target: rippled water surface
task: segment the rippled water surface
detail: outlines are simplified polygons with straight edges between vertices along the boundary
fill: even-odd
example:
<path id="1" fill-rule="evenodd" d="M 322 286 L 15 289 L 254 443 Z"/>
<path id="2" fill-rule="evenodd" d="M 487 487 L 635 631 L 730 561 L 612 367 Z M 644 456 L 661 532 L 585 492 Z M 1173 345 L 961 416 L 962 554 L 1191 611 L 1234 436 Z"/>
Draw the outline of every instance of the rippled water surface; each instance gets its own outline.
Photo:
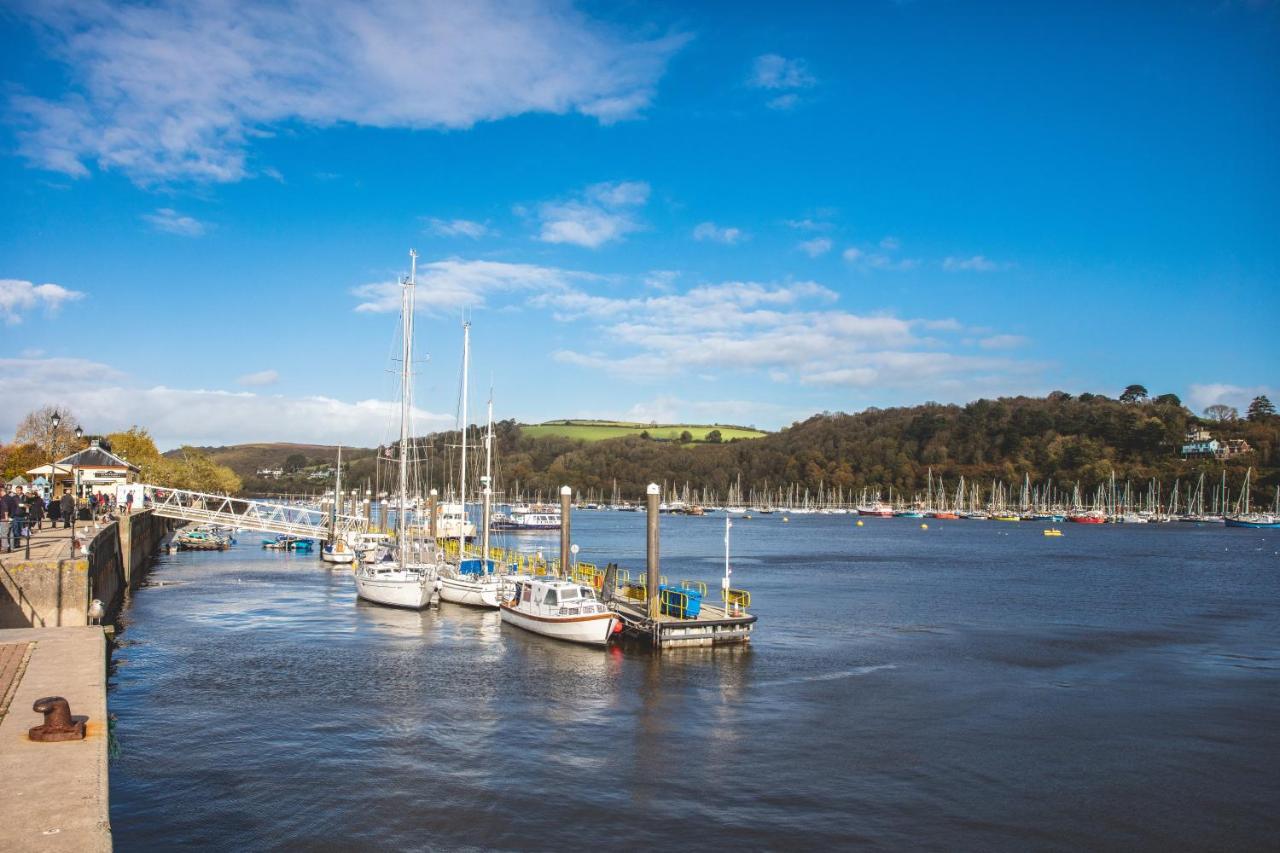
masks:
<path id="1" fill-rule="evenodd" d="M 122 752 L 111 768 L 112 824 L 120 851 L 201 846 L 232 850 L 693 848 L 1130 849 L 1271 849 L 1280 827 L 1280 533 L 1193 525 L 1063 526 L 1065 537 L 1051 540 L 1031 523 L 881 519 L 772 515 L 734 524 L 735 584 L 751 589 L 760 621 L 750 648 L 653 653 L 640 649 L 591 650 L 502 627 L 497 614 L 448 605 L 418 614 L 357 603 L 350 573 L 310 557 L 261 551 L 254 533 L 229 552 L 162 556 L 125 611 L 109 696 Z M 663 574 L 716 582 L 723 565 L 722 518 L 663 518 Z M 582 558 L 643 569 L 643 515 L 583 512 L 573 518 Z M 553 539 L 512 538 L 552 553 Z"/>

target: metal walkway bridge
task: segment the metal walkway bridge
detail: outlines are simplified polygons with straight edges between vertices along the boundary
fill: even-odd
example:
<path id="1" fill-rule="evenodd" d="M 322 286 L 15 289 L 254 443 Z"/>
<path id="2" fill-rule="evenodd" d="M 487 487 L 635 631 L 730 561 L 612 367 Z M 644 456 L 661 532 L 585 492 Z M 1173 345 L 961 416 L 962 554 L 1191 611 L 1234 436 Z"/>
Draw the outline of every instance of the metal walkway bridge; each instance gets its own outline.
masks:
<path id="1" fill-rule="evenodd" d="M 268 501 L 242 499 L 219 495 L 144 485 L 144 491 L 149 501 L 148 505 L 158 516 L 206 524 L 318 539 L 328 538 L 330 530 L 330 514 L 322 509 Z M 363 516 L 338 515 L 335 520 L 336 533 L 340 536 L 353 531 L 366 531 L 368 524 Z"/>

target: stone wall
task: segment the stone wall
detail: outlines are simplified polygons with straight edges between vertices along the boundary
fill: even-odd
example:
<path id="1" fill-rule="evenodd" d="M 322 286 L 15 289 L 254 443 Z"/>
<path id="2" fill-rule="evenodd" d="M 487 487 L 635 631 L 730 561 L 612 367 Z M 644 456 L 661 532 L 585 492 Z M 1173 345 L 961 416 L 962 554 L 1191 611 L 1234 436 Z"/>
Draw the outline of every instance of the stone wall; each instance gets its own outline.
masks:
<path id="1" fill-rule="evenodd" d="M 89 623 L 88 610 L 93 598 L 102 601 L 105 609 L 104 624 L 114 621 L 127 590 L 139 582 L 151 558 L 175 523 L 146 510 L 125 516 L 99 530 L 88 545 L 87 556 L 44 560 L 10 561 L 0 572 L 0 628 L 82 626 Z"/>

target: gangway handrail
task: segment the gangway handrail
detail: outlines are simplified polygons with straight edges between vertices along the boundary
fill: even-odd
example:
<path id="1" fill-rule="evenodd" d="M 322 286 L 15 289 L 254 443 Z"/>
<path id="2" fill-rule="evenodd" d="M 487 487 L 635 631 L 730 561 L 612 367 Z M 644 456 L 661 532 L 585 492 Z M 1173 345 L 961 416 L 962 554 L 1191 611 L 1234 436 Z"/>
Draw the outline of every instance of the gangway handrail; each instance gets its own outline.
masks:
<path id="1" fill-rule="evenodd" d="M 330 515 L 323 510 L 283 503 L 233 497 L 225 495 L 141 484 L 155 514 L 163 517 L 242 528 L 271 533 L 289 534 L 312 538 L 326 538 L 330 531 Z M 338 515 L 334 517 L 333 531 L 340 536 L 354 531 L 363 532 L 369 525 L 364 516 Z"/>

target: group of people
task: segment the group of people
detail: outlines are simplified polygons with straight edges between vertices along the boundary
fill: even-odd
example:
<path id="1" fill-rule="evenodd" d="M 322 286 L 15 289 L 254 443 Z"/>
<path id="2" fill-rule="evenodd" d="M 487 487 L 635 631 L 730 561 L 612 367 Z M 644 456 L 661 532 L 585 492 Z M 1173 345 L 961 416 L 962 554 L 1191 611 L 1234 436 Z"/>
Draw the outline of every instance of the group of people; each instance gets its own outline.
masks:
<path id="1" fill-rule="evenodd" d="M 46 517 L 54 527 L 60 519 L 65 527 L 69 527 L 75 507 L 75 500 L 68 492 L 59 499 L 46 501 L 36 489 L 27 490 L 20 485 L 14 487 L 4 486 L 0 496 L 0 541 L 5 545 L 4 550 L 12 551 L 20 547 L 22 539 L 30 536 L 32 531 L 42 529 Z"/>

